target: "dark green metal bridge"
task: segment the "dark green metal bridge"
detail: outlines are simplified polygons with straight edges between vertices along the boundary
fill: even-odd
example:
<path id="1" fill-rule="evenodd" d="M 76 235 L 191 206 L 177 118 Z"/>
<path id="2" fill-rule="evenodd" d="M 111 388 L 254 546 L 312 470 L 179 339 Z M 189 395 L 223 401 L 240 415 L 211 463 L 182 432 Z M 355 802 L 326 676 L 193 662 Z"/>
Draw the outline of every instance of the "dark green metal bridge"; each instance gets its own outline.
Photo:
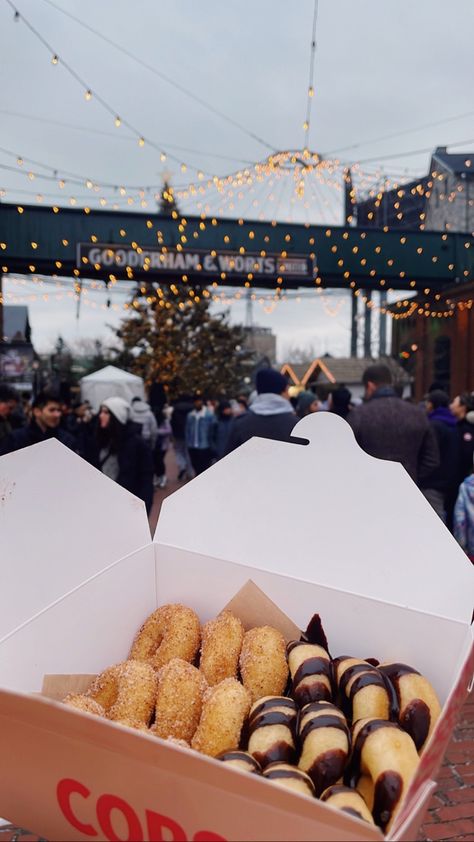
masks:
<path id="1" fill-rule="evenodd" d="M 392 290 L 414 290 L 432 298 L 443 288 L 472 280 L 474 272 L 474 238 L 467 234 L 310 225 L 181 215 L 163 216 L 157 214 L 5 204 L 0 203 L 0 277 L 13 273 L 73 277 L 78 284 L 87 279 L 109 283 L 124 280 L 145 283 L 188 283 L 195 286 L 226 286 L 279 289 L 327 287 L 352 289 L 352 327 L 351 354 L 356 355 L 358 322 L 356 292 L 362 288 L 369 303 L 374 290 L 382 292 L 381 302 L 386 303 L 386 292 Z M 370 356 L 371 308 L 367 307 L 365 315 L 365 353 Z M 385 320 L 381 314 L 380 349 L 385 345 Z M 1 325 L 1 288 L 0 284 L 0 329 Z"/>
<path id="2" fill-rule="evenodd" d="M 0 203 L 0 261 L 2 273 L 38 274 L 97 279 L 106 282 L 123 279 L 156 281 L 186 278 L 193 283 L 272 288 L 324 287 L 361 288 L 365 290 L 433 290 L 472 279 L 474 271 L 474 238 L 468 235 L 436 232 L 402 231 L 268 222 L 193 216 L 173 218 L 143 213 L 11 205 Z"/>

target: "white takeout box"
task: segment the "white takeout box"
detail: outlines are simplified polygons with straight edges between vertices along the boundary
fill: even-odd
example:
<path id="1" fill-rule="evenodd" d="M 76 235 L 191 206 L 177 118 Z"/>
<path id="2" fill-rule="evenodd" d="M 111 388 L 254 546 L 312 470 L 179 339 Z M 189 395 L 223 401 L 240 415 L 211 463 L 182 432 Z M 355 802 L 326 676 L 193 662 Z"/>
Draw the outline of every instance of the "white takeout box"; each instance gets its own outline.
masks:
<path id="1" fill-rule="evenodd" d="M 64 706 L 39 694 L 45 674 L 94 674 L 125 657 L 138 626 L 159 605 L 177 600 L 194 607 L 203 622 L 214 616 L 250 579 L 302 629 L 315 611 L 321 615 L 333 655 L 346 654 L 410 663 L 431 679 L 445 708 L 390 838 L 414 840 L 433 789 L 432 783 L 472 677 L 474 656 L 470 623 L 474 585 L 474 569 L 400 464 L 372 459 L 359 449 L 346 422 L 326 412 L 300 420 L 295 432 L 306 444 L 253 439 L 167 499 L 163 505 L 155 538 L 151 543 L 143 504 L 53 440 L 0 458 L 0 530 L 2 601 L 0 616 L 0 760 L 0 815 L 50 839 L 171 840 L 382 840 L 382 832 L 322 803 L 281 789 L 266 781 L 225 767 L 218 762 Z"/>

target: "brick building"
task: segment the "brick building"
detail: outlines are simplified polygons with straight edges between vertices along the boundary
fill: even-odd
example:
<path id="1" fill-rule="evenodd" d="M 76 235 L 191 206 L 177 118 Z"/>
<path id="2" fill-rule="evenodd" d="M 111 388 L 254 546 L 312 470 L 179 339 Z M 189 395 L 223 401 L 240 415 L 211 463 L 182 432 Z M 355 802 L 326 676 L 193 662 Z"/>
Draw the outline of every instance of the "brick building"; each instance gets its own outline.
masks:
<path id="1" fill-rule="evenodd" d="M 425 230 L 444 230 L 471 233 L 474 229 L 474 153 L 448 153 L 446 147 L 438 147 L 433 154 L 430 167 L 430 191 L 426 192 L 425 215 Z"/>
<path id="2" fill-rule="evenodd" d="M 406 371 L 414 377 L 414 396 L 420 400 L 432 384 L 437 381 L 451 396 L 466 391 L 474 391 L 474 283 L 472 281 L 444 291 L 433 303 L 431 314 L 427 316 L 418 313 L 416 309 L 410 317 L 393 320 L 392 343 L 393 354 L 399 357 Z"/>

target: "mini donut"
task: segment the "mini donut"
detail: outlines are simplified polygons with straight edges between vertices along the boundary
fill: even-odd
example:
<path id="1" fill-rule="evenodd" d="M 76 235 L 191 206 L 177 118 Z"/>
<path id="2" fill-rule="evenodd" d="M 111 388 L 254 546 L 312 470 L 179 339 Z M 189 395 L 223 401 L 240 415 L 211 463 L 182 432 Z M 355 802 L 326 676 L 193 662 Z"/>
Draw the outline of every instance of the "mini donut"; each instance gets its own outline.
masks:
<path id="1" fill-rule="evenodd" d="M 148 726 L 152 716 L 155 704 L 157 691 L 157 677 L 155 672 L 149 664 L 131 660 L 122 665 L 117 685 L 117 697 L 114 703 L 107 712 L 108 719 L 126 724 L 131 727 Z"/>
<path id="2" fill-rule="evenodd" d="M 348 720 L 353 722 L 363 718 L 373 718 L 390 720 L 396 718 L 397 706 L 395 694 L 391 685 L 377 668 L 365 661 L 350 657 L 343 656 L 333 660 L 333 669 L 335 681 L 338 688 L 342 708 Z"/>
<path id="3" fill-rule="evenodd" d="M 321 794 L 320 799 L 334 807 L 355 817 L 363 820 L 373 825 L 374 821 L 372 816 L 363 798 L 358 791 L 342 785 L 335 785 L 328 788 Z"/>
<path id="4" fill-rule="evenodd" d="M 180 604 L 167 604 L 158 609 L 148 617 L 138 632 L 132 645 L 129 657 L 131 659 L 149 662 L 157 671 L 173 658 L 180 658 L 190 663 L 194 661 L 200 645 L 200 625 L 198 617 L 192 609 Z"/>
<path id="5" fill-rule="evenodd" d="M 297 710 L 295 702 L 291 699 L 283 697 L 265 697 L 256 702 L 250 710 L 248 728 L 249 732 L 248 751 L 258 762 L 262 768 L 273 762 L 283 762 L 292 763 L 296 758 L 296 732 Z"/>
<path id="6" fill-rule="evenodd" d="M 297 766 L 309 775 L 314 785 L 316 796 L 320 795 L 326 788 L 334 784 L 342 777 L 350 753 L 350 735 L 346 720 L 342 712 L 334 704 L 318 701 L 305 706 L 300 712 L 299 729 L 299 737 L 301 748 L 301 755 Z"/>
<path id="7" fill-rule="evenodd" d="M 62 701 L 66 705 L 72 707 L 78 710 L 84 711 L 104 718 L 106 715 L 104 708 L 98 702 L 84 694 L 70 694 Z"/>
<path id="8" fill-rule="evenodd" d="M 250 693 L 252 703 L 266 696 L 279 696 L 283 694 L 287 683 L 288 675 L 288 667 L 286 657 L 286 647 L 283 634 L 268 625 L 251 629 L 244 636 L 240 658 L 240 670 L 243 683 Z"/>
<path id="9" fill-rule="evenodd" d="M 202 642 L 200 664 L 200 669 L 204 675 L 209 686 L 213 686 L 228 677 L 236 678 L 237 674 L 239 658 L 245 631 L 242 622 L 229 611 L 223 611 L 217 618 L 206 623 L 202 630 Z"/>
<path id="10" fill-rule="evenodd" d="M 153 734 L 164 739 L 171 737 L 175 739 L 190 742 L 197 728 L 201 716 L 203 695 L 207 687 L 206 680 L 199 670 L 187 662 L 180 659 L 174 658 L 165 665 L 158 673 L 158 685 L 155 712 L 155 723 L 151 729 Z"/>
<path id="11" fill-rule="evenodd" d="M 92 683 L 86 695 L 104 708 L 107 718 L 132 727 L 149 726 L 155 703 L 157 690 L 157 677 L 155 672 L 149 664 L 131 660 L 111 667 L 102 672 Z"/>
<path id="12" fill-rule="evenodd" d="M 288 644 L 287 648 L 289 667 L 292 679 L 292 696 L 300 707 L 312 702 L 321 700 L 326 701 L 332 701 L 331 670 L 331 664 L 328 652 L 321 646 L 298 641 L 293 641 Z"/>
<path id="13" fill-rule="evenodd" d="M 252 755 L 245 751 L 237 750 L 225 752 L 217 756 L 217 759 L 226 764 L 245 772 L 253 774 L 261 774 L 261 768 L 258 762 Z"/>
<path id="14" fill-rule="evenodd" d="M 228 678 L 206 691 L 204 695 L 202 711 L 200 721 L 191 743 L 191 747 L 200 752 L 214 757 L 226 751 L 238 748 L 243 725 L 250 709 L 250 694 L 236 679 Z"/>
<path id="15" fill-rule="evenodd" d="M 375 823 L 384 831 L 389 831 L 394 818 L 419 764 L 419 757 L 413 740 L 398 724 L 381 719 L 360 719 L 353 727 L 353 751 L 346 781 L 349 785 L 358 788 L 361 779 L 361 792 L 371 808 Z"/>
<path id="16" fill-rule="evenodd" d="M 118 683 L 122 667 L 126 661 L 121 663 L 108 667 L 97 676 L 91 684 L 85 695 L 98 703 L 107 712 L 116 701 L 118 693 Z"/>
<path id="17" fill-rule="evenodd" d="M 190 750 L 190 744 L 186 741 L 182 739 L 177 739 L 171 736 L 166 738 L 165 742 L 171 743 L 174 745 Z"/>
<path id="18" fill-rule="evenodd" d="M 441 712 L 441 707 L 435 691 L 429 681 L 416 670 L 406 664 L 396 663 L 388 663 L 379 665 L 379 670 L 389 679 L 395 690 L 399 707 L 398 720 L 400 725 L 414 740 L 417 750 L 421 753 L 432 732 Z"/>
<path id="19" fill-rule="evenodd" d="M 309 776 L 301 770 L 289 764 L 276 762 L 267 766 L 262 776 L 281 787 L 306 796 L 314 797 L 314 786 Z"/>

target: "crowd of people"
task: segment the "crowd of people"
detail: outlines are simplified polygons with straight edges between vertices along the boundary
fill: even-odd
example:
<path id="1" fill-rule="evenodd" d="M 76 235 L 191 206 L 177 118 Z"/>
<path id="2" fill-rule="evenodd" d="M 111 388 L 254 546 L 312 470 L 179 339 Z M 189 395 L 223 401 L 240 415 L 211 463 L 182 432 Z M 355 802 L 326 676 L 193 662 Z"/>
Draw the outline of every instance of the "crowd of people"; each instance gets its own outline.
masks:
<path id="1" fill-rule="evenodd" d="M 394 388 L 389 367 L 374 363 L 363 374 L 364 398 L 355 401 L 346 386 L 334 387 L 324 398 L 308 388 L 290 399 L 287 378 L 274 368 L 258 370 L 253 393 L 218 401 L 207 398 L 199 391 L 192 395 L 182 395 L 169 406 L 162 390 L 152 383 L 147 402 L 137 396 L 129 402 L 122 397 L 112 396 L 103 401 L 96 415 L 87 400 L 65 405 L 53 393 L 41 392 L 29 403 L 24 404 L 11 386 L 0 384 L 0 455 L 55 437 L 106 475 L 143 500 L 150 512 L 155 487 L 165 488 L 167 481 L 166 452 L 173 445 L 180 481 L 195 476 L 254 436 L 290 442 L 296 422 L 308 414 L 322 411 L 333 412 L 348 421 L 360 446 L 372 456 L 400 462 L 470 558 L 474 562 L 474 393 L 459 394 L 451 400 L 440 384 L 433 383 L 421 404 L 402 398 Z"/>

